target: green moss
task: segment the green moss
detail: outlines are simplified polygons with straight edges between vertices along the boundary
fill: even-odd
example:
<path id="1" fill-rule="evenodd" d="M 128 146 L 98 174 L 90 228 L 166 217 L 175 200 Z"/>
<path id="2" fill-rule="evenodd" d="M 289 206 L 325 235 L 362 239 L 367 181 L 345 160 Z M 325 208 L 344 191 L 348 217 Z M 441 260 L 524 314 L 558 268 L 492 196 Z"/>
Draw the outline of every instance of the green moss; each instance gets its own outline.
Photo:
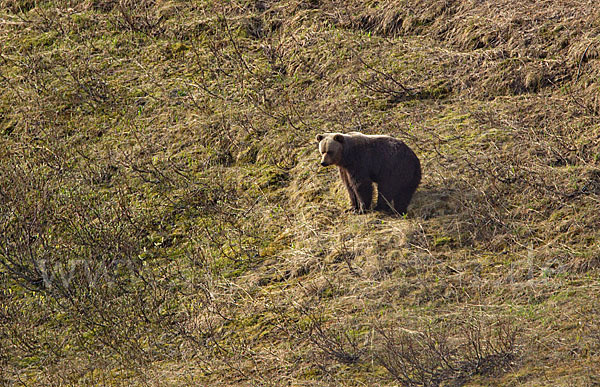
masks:
<path id="1" fill-rule="evenodd" d="M 22 45 L 26 50 L 38 49 L 52 46 L 59 37 L 59 33 L 56 31 L 50 31 L 35 35 L 31 35 L 22 40 Z"/>
<path id="2" fill-rule="evenodd" d="M 452 237 L 446 236 L 440 236 L 435 238 L 434 239 L 434 246 L 438 247 L 441 246 L 449 245 L 453 243 L 454 243 L 454 239 Z"/>
<path id="3" fill-rule="evenodd" d="M 449 82 L 441 80 L 419 92 L 419 98 L 425 99 L 429 98 L 436 99 L 441 99 L 445 98 L 451 94 L 452 88 Z"/>

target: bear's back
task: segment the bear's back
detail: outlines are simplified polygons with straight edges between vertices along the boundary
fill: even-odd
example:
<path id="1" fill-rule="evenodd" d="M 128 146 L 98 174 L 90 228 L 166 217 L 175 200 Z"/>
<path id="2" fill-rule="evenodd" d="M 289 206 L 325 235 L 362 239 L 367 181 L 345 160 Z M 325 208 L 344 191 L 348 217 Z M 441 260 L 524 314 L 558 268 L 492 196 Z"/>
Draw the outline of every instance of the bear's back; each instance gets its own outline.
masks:
<path id="1" fill-rule="evenodd" d="M 346 134 L 349 140 L 349 144 L 353 147 L 357 149 L 359 148 L 365 150 L 372 148 L 379 152 L 390 152 L 395 153 L 397 152 L 404 153 L 408 147 L 404 144 L 404 142 L 396 138 L 386 135 L 368 135 L 358 132 L 350 132 Z"/>

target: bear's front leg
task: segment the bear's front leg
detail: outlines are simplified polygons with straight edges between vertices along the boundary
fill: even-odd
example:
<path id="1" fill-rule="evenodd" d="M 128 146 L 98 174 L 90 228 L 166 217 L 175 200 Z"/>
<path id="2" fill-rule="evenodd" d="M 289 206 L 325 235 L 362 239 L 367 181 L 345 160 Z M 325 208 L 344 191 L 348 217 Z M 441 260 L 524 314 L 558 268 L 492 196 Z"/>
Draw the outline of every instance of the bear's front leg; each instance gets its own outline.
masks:
<path id="1" fill-rule="evenodd" d="M 355 192 L 357 199 L 357 206 L 356 211 L 361 214 L 367 212 L 370 208 L 372 201 L 373 187 L 371 182 L 362 182 L 355 187 Z"/>
<path id="2" fill-rule="evenodd" d="M 349 176 L 347 171 L 341 168 L 339 170 L 341 179 L 348 193 L 349 198 L 351 203 L 351 208 L 344 212 L 351 212 L 349 211 L 357 212 L 359 208 L 357 198 L 354 189 L 351 184 Z"/>
<path id="3" fill-rule="evenodd" d="M 351 207 L 345 212 L 358 212 L 359 210 L 359 202 L 354 191 L 351 187 L 347 186 L 347 190 L 348 194 L 351 204 Z"/>

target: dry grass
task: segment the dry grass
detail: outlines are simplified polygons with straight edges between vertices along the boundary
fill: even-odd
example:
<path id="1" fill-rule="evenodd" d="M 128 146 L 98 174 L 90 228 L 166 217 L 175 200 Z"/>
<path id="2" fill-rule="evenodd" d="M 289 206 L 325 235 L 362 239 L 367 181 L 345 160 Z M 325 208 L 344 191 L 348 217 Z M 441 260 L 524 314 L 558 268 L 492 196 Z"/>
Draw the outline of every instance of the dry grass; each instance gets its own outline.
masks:
<path id="1" fill-rule="evenodd" d="M 4 385 L 348 385 L 593 385 L 598 383 L 598 270 L 600 266 L 600 161 L 598 11 L 595 3 L 551 0 L 540 2 L 419 1 L 415 2 L 259 1 L 210 2 L 93 0 L 82 2 L 0 1 L 0 381 Z M 358 216 L 343 212 L 348 203 L 335 171 L 317 167 L 315 133 L 353 130 L 401 137 L 420 156 L 425 176 L 405 219 L 374 213 Z"/>

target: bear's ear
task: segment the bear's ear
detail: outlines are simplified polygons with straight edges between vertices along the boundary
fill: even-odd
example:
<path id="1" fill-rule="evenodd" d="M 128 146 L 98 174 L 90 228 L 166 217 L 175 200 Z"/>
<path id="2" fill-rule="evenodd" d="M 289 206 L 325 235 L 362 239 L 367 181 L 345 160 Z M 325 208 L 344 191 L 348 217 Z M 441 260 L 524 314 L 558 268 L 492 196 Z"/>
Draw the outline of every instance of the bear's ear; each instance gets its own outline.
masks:
<path id="1" fill-rule="evenodd" d="M 344 141 L 344 136 L 341 134 L 338 134 L 334 135 L 333 139 L 338 142 L 343 143 Z"/>
<path id="2" fill-rule="evenodd" d="M 320 143 L 323 140 L 324 136 L 325 135 L 319 134 L 316 137 L 316 141 Z"/>

